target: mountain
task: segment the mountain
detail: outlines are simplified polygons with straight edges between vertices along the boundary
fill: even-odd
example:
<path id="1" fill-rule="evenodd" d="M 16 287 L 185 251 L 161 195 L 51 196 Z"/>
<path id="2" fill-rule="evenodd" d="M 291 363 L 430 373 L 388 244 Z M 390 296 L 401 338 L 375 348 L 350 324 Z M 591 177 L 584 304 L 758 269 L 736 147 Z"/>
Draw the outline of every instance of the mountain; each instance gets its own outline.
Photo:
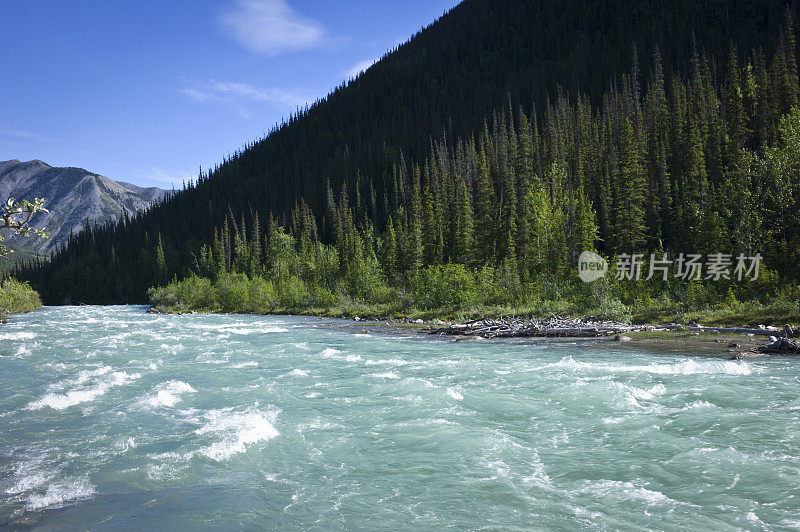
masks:
<path id="1" fill-rule="evenodd" d="M 114 181 L 106 177 L 78 168 L 53 167 L 39 160 L 26 161 L 10 160 L 0 162 L 0 198 L 28 199 L 43 198 L 49 213 L 38 213 L 32 221 L 32 226 L 50 232 L 50 237 L 46 239 L 13 236 L 6 241 L 11 246 L 32 253 L 48 253 L 68 241 L 70 234 L 81 232 L 87 224 L 103 224 L 110 220 L 116 220 L 125 214 L 132 215 L 147 208 L 164 198 L 166 191 L 154 187 L 144 188 L 126 183 Z"/>
<path id="2" fill-rule="evenodd" d="M 750 250 L 760 237 L 773 249 L 794 249 L 798 234 L 791 218 L 784 217 L 779 231 L 770 224 L 779 207 L 775 166 L 764 165 L 761 159 L 782 146 L 781 121 L 798 102 L 797 39 L 791 20 L 798 1 L 744 0 L 625 2 L 606 0 L 466 0 L 357 77 L 248 145 L 146 214 L 79 235 L 49 263 L 37 263 L 17 273 L 38 288 L 47 302 L 144 302 L 148 286 L 198 271 L 213 277 L 220 269 L 241 271 L 250 251 L 260 262 L 253 272 L 276 269 L 275 228 L 282 227 L 297 252 L 333 243 L 336 254 L 305 272 L 296 263 L 284 270 L 304 281 L 320 274 L 331 291 L 343 295 L 351 283 L 324 273 L 351 274 L 350 267 L 370 260 L 387 282 L 402 286 L 424 269 L 452 263 L 487 269 L 508 280 L 501 293 L 527 293 L 545 288 L 526 284 L 537 278 L 565 279 L 573 253 L 585 243 L 610 256 L 641 245 L 643 251 Z M 788 273 L 787 254 L 769 257 L 771 268 Z"/>

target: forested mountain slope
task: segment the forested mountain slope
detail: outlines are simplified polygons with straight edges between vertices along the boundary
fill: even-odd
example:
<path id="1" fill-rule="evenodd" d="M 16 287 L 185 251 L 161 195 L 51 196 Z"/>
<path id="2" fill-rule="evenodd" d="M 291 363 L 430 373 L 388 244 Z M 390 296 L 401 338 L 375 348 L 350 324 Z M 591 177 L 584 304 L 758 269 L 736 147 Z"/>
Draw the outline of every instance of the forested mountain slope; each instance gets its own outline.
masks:
<path id="1" fill-rule="evenodd" d="M 143 302 L 148 286 L 211 267 L 243 270 L 244 252 L 268 269 L 273 265 L 276 226 L 285 226 L 299 252 L 307 242 L 337 243 L 337 269 L 359 257 L 378 257 L 383 277 L 401 284 L 422 267 L 451 263 L 505 268 L 523 284 L 537 273 L 566 275 L 566 266 L 584 245 L 609 254 L 635 249 L 722 251 L 752 244 L 772 205 L 756 205 L 744 237 L 727 198 L 755 198 L 767 191 L 763 172 L 755 175 L 769 149 L 781 150 L 780 120 L 797 102 L 796 36 L 790 18 L 797 2 L 647 2 L 467 0 L 355 79 L 199 178 L 198 182 L 142 215 L 81 234 L 49 261 L 21 271 L 49 302 Z M 791 248 L 791 221 L 784 219 L 782 233 L 768 236 L 780 246 Z M 275 221 L 264 239 L 261 225 L 273 215 Z M 558 235 L 559 242 L 542 241 L 544 234 Z M 772 267 L 786 270 L 786 255 Z"/>

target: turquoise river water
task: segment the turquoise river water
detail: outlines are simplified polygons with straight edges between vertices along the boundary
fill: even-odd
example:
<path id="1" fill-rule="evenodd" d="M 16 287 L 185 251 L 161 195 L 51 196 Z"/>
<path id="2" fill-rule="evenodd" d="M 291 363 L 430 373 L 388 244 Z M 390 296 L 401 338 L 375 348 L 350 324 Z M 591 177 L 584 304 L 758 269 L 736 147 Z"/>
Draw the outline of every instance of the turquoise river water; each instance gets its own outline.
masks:
<path id="1" fill-rule="evenodd" d="M 150 315 L 144 307 L 54 307 L 18 317 L 0 328 L 0 523 L 16 528 L 165 529 L 315 529 L 319 530 L 478 529 L 800 529 L 800 361 L 784 357 L 738 361 L 692 353 L 646 351 L 608 342 L 522 341 L 456 342 L 393 329 L 368 329 L 349 321 L 284 316 Z"/>

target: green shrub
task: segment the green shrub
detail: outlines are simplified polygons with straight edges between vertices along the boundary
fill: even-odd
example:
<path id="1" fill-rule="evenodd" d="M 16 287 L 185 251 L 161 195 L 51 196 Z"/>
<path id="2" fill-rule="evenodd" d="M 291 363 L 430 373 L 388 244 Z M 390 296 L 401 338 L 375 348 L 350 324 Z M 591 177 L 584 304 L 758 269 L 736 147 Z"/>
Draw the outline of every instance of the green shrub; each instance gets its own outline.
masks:
<path id="1" fill-rule="evenodd" d="M 276 289 L 278 306 L 285 309 L 301 308 L 306 306 L 309 294 L 304 282 L 298 276 L 292 275 L 279 279 Z"/>
<path id="2" fill-rule="evenodd" d="M 38 293 L 29 286 L 28 282 L 22 283 L 10 277 L 2 282 L 0 289 L 0 317 L 4 317 L 10 313 L 17 313 L 33 311 L 42 307 L 41 299 Z"/>
<path id="3" fill-rule="evenodd" d="M 182 312 L 192 310 L 215 310 L 215 296 L 211 280 L 206 278 L 193 275 L 178 282 L 174 280 L 169 285 L 151 288 L 148 292 L 151 302 L 155 307 L 162 310 Z"/>
<path id="4" fill-rule="evenodd" d="M 178 296 L 181 301 L 185 301 L 191 309 L 205 309 L 212 308 L 214 304 L 214 295 L 211 280 L 203 277 L 192 276 L 180 283 Z"/>
<path id="5" fill-rule="evenodd" d="M 416 303 L 423 308 L 460 307 L 466 306 L 475 302 L 476 288 L 475 279 L 471 271 L 462 264 L 443 264 L 426 267 L 418 274 L 415 296 Z"/>
<path id="6" fill-rule="evenodd" d="M 317 286 L 311 291 L 309 303 L 312 307 L 327 309 L 337 306 L 338 302 L 338 299 L 332 291 L 326 287 L 322 286 Z"/>
<path id="7" fill-rule="evenodd" d="M 274 310 L 277 304 L 274 285 L 271 281 L 267 280 L 260 276 L 256 276 L 250 280 L 249 293 L 251 312 L 262 314 L 268 313 Z"/>
<path id="8" fill-rule="evenodd" d="M 222 273 L 214 285 L 215 302 L 219 305 L 221 312 L 251 312 L 249 288 L 250 282 L 245 274 Z"/>
<path id="9" fill-rule="evenodd" d="M 605 319 L 626 323 L 631 322 L 632 316 L 631 309 L 616 298 L 606 298 L 601 304 L 599 308 L 600 316 Z"/>
<path id="10" fill-rule="evenodd" d="M 488 266 L 484 266 L 476 271 L 475 275 L 477 296 L 478 302 L 485 305 L 501 305 L 508 302 L 508 295 L 504 290 L 502 285 L 498 280 L 495 269 Z"/>

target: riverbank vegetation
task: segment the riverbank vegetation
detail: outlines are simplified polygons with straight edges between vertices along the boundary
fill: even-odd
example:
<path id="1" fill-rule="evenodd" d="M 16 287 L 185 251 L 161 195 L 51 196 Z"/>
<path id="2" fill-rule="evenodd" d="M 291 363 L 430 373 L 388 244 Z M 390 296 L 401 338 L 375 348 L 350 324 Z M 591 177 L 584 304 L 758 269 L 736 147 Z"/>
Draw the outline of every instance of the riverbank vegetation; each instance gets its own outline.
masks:
<path id="1" fill-rule="evenodd" d="M 4 279 L 0 287 L 0 320 L 6 320 L 9 314 L 28 312 L 42 308 L 42 302 L 39 294 L 27 283 L 23 283 L 11 278 Z"/>
<path id="2" fill-rule="evenodd" d="M 613 266 L 608 276 L 589 284 L 581 282 L 573 271 L 571 278 L 552 279 L 544 276 L 522 282 L 516 272 L 500 267 L 471 268 L 463 264 L 429 265 L 390 279 L 376 255 L 368 253 L 342 263 L 337 246 L 316 243 L 298 248 L 294 238 L 279 227 L 272 225 L 265 240 L 267 261 L 262 264 L 233 253 L 230 272 L 222 261 L 216 262 L 213 247 L 201 255 L 201 269 L 206 276 L 194 275 L 151 289 L 149 293 L 154 309 L 161 312 L 275 313 L 320 315 L 336 317 L 440 319 L 461 320 L 480 316 L 517 315 L 545 316 L 552 313 L 575 316 L 599 316 L 606 319 L 644 323 L 690 323 L 725 324 L 800 323 L 800 289 L 795 285 L 785 285 L 774 272 L 764 269 L 758 279 L 747 283 L 725 282 L 645 281 L 633 283 L 616 279 Z M 224 258 L 224 246 L 219 239 L 216 247 Z M 251 249 L 243 242 L 238 249 Z"/>
<path id="3" fill-rule="evenodd" d="M 699 323 L 710 325 L 750 326 L 755 327 L 762 324 L 800 324 L 800 304 L 797 299 L 782 298 L 769 302 L 754 300 L 743 302 L 729 298 L 705 303 L 701 301 L 673 300 L 664 294 L 657 300 L 634 301 L 627 305 L 616 299 L 596 300 L 593 295 L 586 299 L 568 299 L 542 300 L 535 297 L 518 303 L 447 305 L 428 307 L 404 302 L 400 293 L 391 291 L 398 298 L 390 303 L 371 303 L 341 295 L 323 303 L 306 299 L 295 300 L 275 297 L 275 285 L 260 277 L 253 279 L 240 275 L 232 275 L 217 282 L 195 276 L 165 286 L 152 288 L 149 292 L 154 311 L 169 313 L 207 312 L 216 313 L 291 314 L 349 318 L 402 320 L 407 319 L 462 321 L 479 317 L 518 316 L 544 317 L 554 314 L 582 317 L 591 316 L 640 324 Z M 299 293 L 311 295 L 305 286 Z"/>
<path id="4" fill-rule="evenodd" d="M 513 316 L 546 316 L 553 314 L 576 316 L 597 316 L 606 319 L 637 323 L 701 323 L 711 325 L 728 325 L 757 326 L 761 324 L 800 323 L 800 292 L 797 288 L 785 289 L 764 301 L 753 299 L 741 302 L 731 292 L 722 297 L 711 287 L 696 286 L 692 295 L 676 289 L 674 297 L 663 291 L 655 299 L 645 292 L 626 303 L 611 294 L 615 290 L 607 285 L 605 295 L 576 282 L 570 285 L 570 291 L 562 290 L 552 299 L 540 299 L 538 285 L 527 286 L 528 293 L 515 298 L 490 298 L 473 291 L 470 297 L 450 291 L 450 297 L 436 300 L 430 295 L 384 286 L 383 298 L 369 300 L 333 293 L 326 287 L 310 287 L 297 277 L 276 283 L 261 276 L 249 277 L 245 274 L 225 273 L 216 280 L 195 276 L 150 289 L 149 294 L 155 311 L 171 313 L 206 312 L 270 314 L 293 314 L 372 319 L 412 319 L 460 321 L 480 317 Z"/>
<path id="5" fill-rule="evenodd" d="M 531 283 L 510 293 L 495 270 L 472 272 L 460 266 L 423 274 L 416 287 L 397 288 L 373 279 L 371 288 L 357 294 L 333 291 L 326 286 L 309 285 L 298 276 L 271 279 L 260 275 L 252 277 L 242 273 L 223 273 L 214 280 L 196 275 L 149 290 L 151 302 L 156 312 L 177 313 L 199 312 L 314 315 L 351 318 L 403 320 L 407 318 L 429 320 L 465 321 L 479 317 L 568 315 L 577 317 L 594 316 L 604 319 L 636 323 L 701 323 L 709 325 L 738 325 L 755 327 L 761 324 L 800 323 L 800 288 L 763 287 L 756 290 L 772 291 L 775 295 L 762 301 L 755 297 L 743 302 L 736 298 L 734 290 L 723 294 L 712 285 L 694 284 L 687 290 L 677 285 L 671 288 L 650 286 L 636 293 L 621 289 L 621 284 L 609 280 L 592 286 L 576 280 L 546 289 L 539 283 Z M 543 291 L 553 295 L 548 299 L 541 298 Z"/>

